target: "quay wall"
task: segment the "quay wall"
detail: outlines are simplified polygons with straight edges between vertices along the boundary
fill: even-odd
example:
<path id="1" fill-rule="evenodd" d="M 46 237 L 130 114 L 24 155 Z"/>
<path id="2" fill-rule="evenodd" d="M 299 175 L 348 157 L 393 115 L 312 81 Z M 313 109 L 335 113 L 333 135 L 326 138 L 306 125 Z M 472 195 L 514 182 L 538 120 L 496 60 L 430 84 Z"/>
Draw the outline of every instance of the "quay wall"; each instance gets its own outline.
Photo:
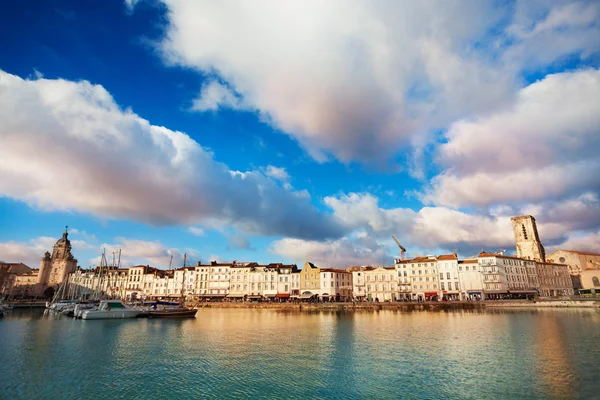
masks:
<path id="1" fill-rule="evenodd" d="M 328 310 L 335 311 L 339 310 L 352 311 L 369 311 L 388 310 L 411 311 L 435 311 L 458 310 L 481 310 L 487 308 L 581 308 L 596 308 L 600 309 L 600 301 L 557 300 L 535 301 L 516 301 L 491 301 L 469 302 L 459 302 L 397 303 L 281 303 L 231 302 L 212 302 L 192 303 L 186 304 L 191 307 L 202 308 L 251 308 L 258 309 L 301 310 Z"/>
<path id="2" fill-rule="evenodd" d="M 542 301 L 516 302 L 488 302 L 485 307 L 494 308 L 523 308 L 527 307 L 532 308 L 600 308 L 600 301 L 578 300 L 544 300 Z"/>
<path id="3" fill-rule="evenodd" d="M 345 303 L 267 303 L 246 302 L 244 303 L 238 302 L 203 302 L 188 305 L 199 308 L 243 308 L 266 309 L 274 309 L 294 311 L 328 310 L 333 311 L 369 311 L 388 310 L 411 311 L 421 311 L 468 310 L 481 309 L 485 306 L 481 303 L 467 302 L 437 303 L 354 303 L 349 302 Z"/>

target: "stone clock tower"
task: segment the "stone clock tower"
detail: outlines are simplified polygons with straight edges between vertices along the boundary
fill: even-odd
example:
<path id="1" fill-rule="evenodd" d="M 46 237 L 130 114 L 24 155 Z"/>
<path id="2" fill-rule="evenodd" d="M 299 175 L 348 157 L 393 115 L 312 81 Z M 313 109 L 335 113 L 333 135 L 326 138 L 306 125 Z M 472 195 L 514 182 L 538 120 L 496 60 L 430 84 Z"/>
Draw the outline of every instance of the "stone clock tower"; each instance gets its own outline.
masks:
<path id="1" fill-rule="evenodd" d="M 67 229 L 53 247 L 52 254 L 46 252 L 44 257 L 41 262 L 38 277 L 38 292 L 41 296 L 47 288 L 52 287 L 55 289 L 70 273 L 75 271 L 77 266 L 77 261 L 73 256 L 71 252 L 71 244 L 69 239 Z"/>

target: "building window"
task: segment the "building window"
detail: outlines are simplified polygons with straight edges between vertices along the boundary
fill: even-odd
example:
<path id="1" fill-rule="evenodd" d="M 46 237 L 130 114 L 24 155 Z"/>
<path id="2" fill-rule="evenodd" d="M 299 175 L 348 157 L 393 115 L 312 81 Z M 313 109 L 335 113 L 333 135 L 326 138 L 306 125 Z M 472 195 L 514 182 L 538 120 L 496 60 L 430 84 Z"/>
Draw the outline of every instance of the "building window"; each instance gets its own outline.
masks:
<path id="1" fill-rule="evenodd" d="M 600 287 L 600 281 L 598 277 L 594 276 L 593 278 L 592 276 L 592 280 L 594 287 Z"/>

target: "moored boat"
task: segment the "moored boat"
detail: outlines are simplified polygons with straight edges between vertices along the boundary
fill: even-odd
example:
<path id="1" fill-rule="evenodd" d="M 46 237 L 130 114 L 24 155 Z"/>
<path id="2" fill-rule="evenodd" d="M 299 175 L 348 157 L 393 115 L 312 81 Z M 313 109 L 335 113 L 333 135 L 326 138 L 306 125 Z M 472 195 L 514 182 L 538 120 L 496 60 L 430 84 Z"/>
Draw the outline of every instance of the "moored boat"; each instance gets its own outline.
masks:
<path id="1" fill-rule="evenodd" d="M 81 313 L 81 319 L 91 320 L 92 319 L 123 319 L 136 318 L 143 311 L 129 308 L 120 300 L 102 300 L 97 309 L 85 310 Z"/>
<path id="2" fill-rule="evenodd" d="M 185 307 L 177 307 L 175 308 L 167 308 L 156 310 L 149 311 L 149 318 L 194 318 L 198 310 L 194 309 L 190 309 Z"/>

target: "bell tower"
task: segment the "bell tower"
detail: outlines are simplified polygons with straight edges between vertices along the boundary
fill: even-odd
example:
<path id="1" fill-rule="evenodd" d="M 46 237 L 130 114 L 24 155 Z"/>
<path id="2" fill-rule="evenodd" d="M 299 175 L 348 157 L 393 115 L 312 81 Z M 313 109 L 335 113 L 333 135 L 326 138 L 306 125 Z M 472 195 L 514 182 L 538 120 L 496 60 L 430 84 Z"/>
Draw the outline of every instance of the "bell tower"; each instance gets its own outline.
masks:
<path id="1" fill-rule="evenodd" d="M 40 266 L 40 270 L 38 276 L 38 284 L 39 292 L 42 293 L 47 287 L 54 287 L 60 284 L 71 272 L 75 271 L 77 265 L 77 261 L 73 256 L 71 252 L 71 244 L 68 238 L 68 226 L 60 239 L 56 243 L 53 248 L 52 253 L 46 252 L 44 257 L 41 261 Z"/>
<path id="2" fill-rule="evenodd" d="M 536 222 L 534 216 L 521 216 L 511 218 L 516 245 L 517 256 L 521 258 L 543 262 L 545 262 L 545 251 L 538 234 Z"/>

